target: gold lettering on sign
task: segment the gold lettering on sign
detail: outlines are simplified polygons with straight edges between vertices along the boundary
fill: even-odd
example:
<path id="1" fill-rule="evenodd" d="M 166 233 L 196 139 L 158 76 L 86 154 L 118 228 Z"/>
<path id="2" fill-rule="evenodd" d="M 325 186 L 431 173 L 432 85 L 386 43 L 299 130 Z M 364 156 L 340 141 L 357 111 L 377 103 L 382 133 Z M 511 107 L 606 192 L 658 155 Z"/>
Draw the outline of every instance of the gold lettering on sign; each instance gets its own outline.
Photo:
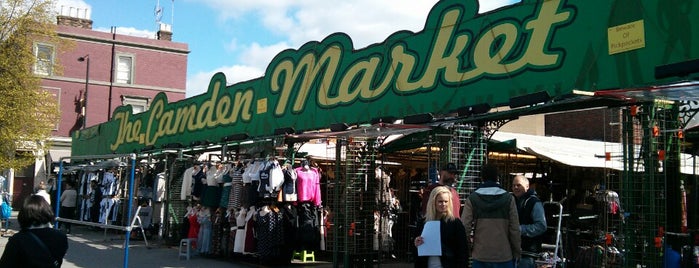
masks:
<path id="1" fill-rule="evenodd" d="M 427 34 L 412 36 L 426 40 L 388 43 L 384 46 L 369 47 L 367 53 L 344 55 L 352 48 L 345 48 L 350 42 L 341 41 L 315 44 L 322 49 L 304 49 L 269 66 L 270 74 L 262 82 L 269 81 L 269 92 L 278 96 L 271 98 L 264 94 L 255 98 L 255 92 L 264 92 L 265 88 L 244 87 L 245 83 L 226 87 L 223 74 L 215 74 L 209 86 L 209 91 L 201 103 L 192 102 L 178 103 L 168 108 L 166 98 L 157 96 L 147 114 L 133 116 L 129 110 L 119 110 L 114 117 L 120 127 L 115 140 L 109 147 L 115 152 L 122 144 L 135 143 L 154 146 L 160 138 L 252 121 L 254 114 L 266 114 L 269 109 L 273 109 L 273 116 L 281 117 L 289 113 L 300 114 L 310 105 L 317 105 L 325 109 L 352 104 L 358 100 L 369 102 L 379 99 L 392 91 L 397 96 L 435 90 L 439 83 L 463 84 L 472 82 L 484 76 L 501 76 L 508 73 L 517 73 L 527 69 L 550 68 L 560 63 L 562 52 L 548 50 L 550 40 L 555 34 L 556 25 L 561 24 L 571 19 L 573 9 L 563 9 L 561 0 L 541 1 L 536 13 L 519 26 L 517 20 L 506 20 L 490 25 L 476 36 L 471 32 L 459 28 L 464 20 L 461 7 L 457 5 L 446 7 L 438 21 L 434 35 Z M 643 35 L 643 20 L 610 28 L 610 50 L 621 51 L 644 45 Z M 410 45 L 420 41 L 424 41 L 428 46 L 417 51 Z M 518 49 L 516 44 L 525 44 L 524 49 Z M 617 37 L 624 40 L 613 41 Z"/>
<path id="2" fill-rule="evenodd" d="M 417 55 L 411 54 L 403 43 L 394 45 L 391 49 L 390 56 L 384 59 L 374 56 L 354 61 L 343 73 L 338 73 L 338 66 L 342 59 L 342 49 L 337 45 L 330 45 L 317 59 L 313 51 L 306 52 L 298 62 L 288 59 L 282 61 L 274 67 L 271 79 L 271 92 L 280 94 L 275 110 L 275 115 L 282 117 L 287 111 L 290 102 L 294 102 L 290 112 L 299 113 L 305 108 L 312 88 L 318 88 L 317 95 L 318 105 L 324 108 L 330 108 L 351 103 L 360 98 L 366 102 L 379 98 L 391 87 L 399 94 L 412 93 L 421 90 L 433 90 L 440 79 L 452 83 L 464 83 L 484 75 L 500 75 L 518 71 L 524 68 L 547 67 L 555 65 L 561 56 L 558 52 L 547 52 L 546 47 L 554 26 L 571 18 L 571 11 L 560 11 L 561 0 L 551 0 L 543 2 L 538 14 L 522 26 L 509 22 L 504 22 L 493 26 L 475 39 L 471 53 L 471 69 L 462 70 L 462 59 L 469 51 L 471 37 L 464 33 L 456 33 L 462 11 L 457 7 L 444 13 L 435 38 L 431 42 L 431 52 L 422 70 L 417 69 L 419 62 Z M 524 42 L 528 47 L 518 55 L 512 55 L 516 50 L 515 45 Z M 383 60 L 390 60 L 388 70 L 379 70 Z M 371 82 L 382 75 L 384 80 L 373 88 Z M 338 80 L 335 94 L 330 93 L 336 76 Z M 498 39 L 503 39 L 496 51 L 492 51 L 495 43 Z M 521 28 L 528 30 L 529 34 L 522 34 Z M 508 63 L 503 59 L 516 59 Z M 519 40 L 528 36 L 530 40 Z"/>

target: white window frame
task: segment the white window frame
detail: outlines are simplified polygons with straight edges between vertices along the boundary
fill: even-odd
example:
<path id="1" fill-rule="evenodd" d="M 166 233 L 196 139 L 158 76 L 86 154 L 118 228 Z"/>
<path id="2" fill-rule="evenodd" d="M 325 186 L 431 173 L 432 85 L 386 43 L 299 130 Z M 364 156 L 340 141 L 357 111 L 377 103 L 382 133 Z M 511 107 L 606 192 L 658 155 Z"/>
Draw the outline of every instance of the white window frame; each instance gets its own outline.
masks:
<path id="1" fill-rule="evenodd" d="M 135 58 L 133 54 L 118 53 L 116 56 L 114 72 L 114 82 L 124 84 L 134 84 L 134 72 Z M 120 73 L 125 72 L 120 67 L 120 63 L 122 58 L 128 58 L 131 60 L 131 64 L 128 68 L 127 78 L 125 79 L 120 78 Z"/>
<path id="2" fill-rule="evenodd" d="M 49 76 L 53 75 L 53 68 L 55 61 L 55 47 L 52 45 L 44 43 L 34 43 L 34 54 L 35 58 L 34 69 L 34 74 L 38 75 Z M 48 59 L 41 58 L 39 53 L 41 48 L 46 48 L 50 50 L 49 57 Z"/>
<path id="3" fill-rule="evenodd" d="M 148 111 L 150 99 L 145 97 L 131 96 L 122 96 L 122 104 L 123 106 L 127 105 L 131 105 L 133 114 L 136 114 Z M 136 108 L 138 107 L 142 107 L 142 111 L 138 111 Z"/>

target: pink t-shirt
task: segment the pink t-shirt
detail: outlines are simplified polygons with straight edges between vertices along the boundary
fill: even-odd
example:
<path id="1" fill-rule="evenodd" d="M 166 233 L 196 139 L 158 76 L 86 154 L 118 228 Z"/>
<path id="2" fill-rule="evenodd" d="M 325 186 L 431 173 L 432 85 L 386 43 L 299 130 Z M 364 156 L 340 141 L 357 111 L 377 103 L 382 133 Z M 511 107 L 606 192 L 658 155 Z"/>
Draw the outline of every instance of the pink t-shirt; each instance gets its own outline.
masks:
<path id="1" fill-rule="evenodd" d="M 297 167 L 295 171 L 297 175 L 296 185 L 297 187 L 298 201 L 303 202 L 308 201 L 312 202 L 316 206 L 321 206 L 320 179 L 320 175 L 317 169 L 313 168 L 306 169 L 302 167 Z"/>

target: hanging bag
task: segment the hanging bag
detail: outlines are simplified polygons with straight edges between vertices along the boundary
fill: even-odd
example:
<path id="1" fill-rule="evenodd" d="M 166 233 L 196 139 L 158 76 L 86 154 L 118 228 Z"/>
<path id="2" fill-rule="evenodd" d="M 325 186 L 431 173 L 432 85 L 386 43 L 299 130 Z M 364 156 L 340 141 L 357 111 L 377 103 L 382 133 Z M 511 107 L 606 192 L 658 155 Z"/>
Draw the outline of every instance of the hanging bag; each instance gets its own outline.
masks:
<path id="1" fill-rule="evenodd" d="M 0 218 L 3 219 L 3 220 L 8 219 L 11 217 L 12 207 L 6 202 L 2 202 L 2 205 L 0 205 L 0 211 L 1 209 Z"/>

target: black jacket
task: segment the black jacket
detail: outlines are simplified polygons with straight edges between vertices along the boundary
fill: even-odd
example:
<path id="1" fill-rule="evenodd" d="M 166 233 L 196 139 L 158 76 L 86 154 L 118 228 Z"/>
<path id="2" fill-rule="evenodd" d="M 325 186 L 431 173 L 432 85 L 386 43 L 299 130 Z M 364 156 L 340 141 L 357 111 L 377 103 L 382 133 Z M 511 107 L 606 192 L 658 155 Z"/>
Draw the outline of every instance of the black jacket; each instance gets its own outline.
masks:
<path id="1" fill-rule="evenodd" d="M 62 263 L 68 248 L 68 243 L 67 236 L 58 230 L 50 228 L 39 228 L 37 229 L 30 229 L 22 230 L 11 237 L 9 239 L 4 252 L 0 260 L 0 267 L 52 267 L 53 261 L 58 261 L 58 268 Z M 50 256 L 27 232 L 32 232 L 44 243 L 51 255 Z"/>
<path id="2" fill-rule="evenodd" d="M 440 258 L 443 268 L 451 268 L 453 267 L 460 268 L 468 267 L 469 252 L 466 231 L 460 219 L 456 218 L 452 221 L 446 221 L 442 220 L 440 226 L 440 230 L 442 254 Z M 428 263 L 428 256 L 418 256 L 415 263 L 415 268 L 423 267 L 427 267 Z M 424 220 L 418 227 L 418 234 L 422 233 L 422 230 L 424 226 Z"/>
<path id="3" fill-rule="evenodd" d="M 517 206 L 520 224 L 526 225 L 533 224 L 534 220 L 532 217 L 532 211 L 535 204 L 541 202 L 536 193 L 536 192 L 531 189 L 528 191 L 519 198 L 517 198 Z M 542 252 L 543 234 L 535 237 L 528 237 L 523 235 L 521 242 L 522 254 L 532 257 L 536 257 L 538 253 Z"/>

